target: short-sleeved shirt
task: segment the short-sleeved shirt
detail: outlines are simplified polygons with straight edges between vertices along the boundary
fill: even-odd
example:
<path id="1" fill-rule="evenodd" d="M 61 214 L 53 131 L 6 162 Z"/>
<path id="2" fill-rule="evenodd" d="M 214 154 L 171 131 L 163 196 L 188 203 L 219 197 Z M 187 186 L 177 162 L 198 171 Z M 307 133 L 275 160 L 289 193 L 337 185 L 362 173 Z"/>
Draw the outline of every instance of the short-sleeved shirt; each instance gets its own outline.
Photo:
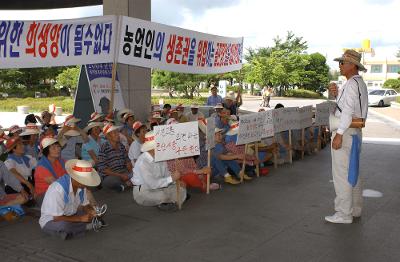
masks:
<path id="1" fill-rule="evenodd" d="M 69 198 L 67 203 L 65 203 L 64 196 L 64 190 L 62 186 L 57 182 L 53 182 L 50 186 L 47 191 L 42 203 L 41 210 L 41 216 L 39 220 L 39 223 L 42 229 L 46 224 L 48 222 L 54 220 L 54 216 L 71 216 L 76 214 L 79 206 L 85 206 L 89 204 L 87 193 L 86 189 L 78 189 L 77 190 L 75 195 L 73 191 L 72 182 L 70 182 L 69 193 Z M 82 203 L 79 194 L 83 190 L 84 190 L 83 202 Z"/>
<path id="2" fill-rule="evenodd" d="M 53 177 L 52 173 L 46 168 L 42 166 L 37 166 L 35 170 L 35 193 L 38 195 L 42 195 L 46 192 L 49 187 L 49 184 L 44 180 L 49 177 Z M 56 179 L 66 174 L 66 170 L 63 167 L 60 161 L 58 159 L 51 163 L 53 169 L 57 176 L 58 177 L 54 179 Z"/>
<path id="3" fill-rule="evenodd" d="M 207 100 L 207 104 L 205 105 L 211 106 L 215 106 L 219 103 L 223 104 L 223 100 L 221 96 L 217 95 L 216 96 L 210 95 L 212 96 L 209 96 Z"/>
<path id="4" fill-rule="evenodd" d="M 113 172 L 120 173 L 128 173 L 127 164 L 129 160 L 128 155 L 123 144 L 119 142 L 117 149 L 114 149 L 108 140 L 101 145 L 98 156 L 98 170 L 101 176 L 105 176 L 104 170 L 109 167 Z"/>
<path id="5" fill-rule="evenodd" d="M 88 142 L 83 144 L 82 149 L 81 155 L 82 159 L 88 161 L 92 160 L 92 159 L 89 153 L 91 150 L 95 153 L 96 156 L 98 156 L 99 149 L 102 142 L 101 140 L 98 142 L 90 136 L 87 138 L 89 139 Z"/>
<path id="6" fill-rule="evenodd" d="M 61 156 L 64 160 L 68 161 L 67 160 L 78 158 L 76 156 L 76 145 L 79 144 L 83 144 L 83 140 L 81 136 L 78 136 L 74 137 L 70 137 L 66 140 L 66 144 L 64 148 L 63 148 L 61 152 Z"/>
<path id="7" fill-rule="evenodd" d="M 26 155 L 27 158 L 29 159 L 28 164 L 28 166 L 21 158 L 22 163 L 19 163 L 13 159 L 9 158 L 5 161 L 5 164 L 9 170 L 14 169 L 21 175 L 26 179 L 28 179 L 32 174 L 32 170 L 36 167 L 37 163 L 37 160 L 31 156 L 30 155 Z"/>
<path id="8" fill-rule="evenodd" d="M 136 139 L 131 145 L 129 149 L 129 153 L 128 154 L 130 161 L 131 159 L 132 164 L 136 163 L 135 162 L 139 157 L 142 152 L 141 153 L 141 148 L 142 144 L 139 141 L 139 139 Z"/>

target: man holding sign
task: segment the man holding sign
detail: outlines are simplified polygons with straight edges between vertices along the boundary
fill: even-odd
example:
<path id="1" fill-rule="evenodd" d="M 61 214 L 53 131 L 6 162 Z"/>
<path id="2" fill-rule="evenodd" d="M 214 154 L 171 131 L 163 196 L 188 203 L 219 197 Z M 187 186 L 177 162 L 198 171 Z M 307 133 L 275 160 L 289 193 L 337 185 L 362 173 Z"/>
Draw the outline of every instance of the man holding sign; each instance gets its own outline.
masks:
<path id="1" fill-rule="evenodd" d="M 333 179 L 336 195 L 335 202 L 335 214 L 331 216 L 326 216 L 325 220 L 332 223 L 339 223 L 348 224 L 352 223 L 354 217 L 360 217 L 362 209 L 362 192 L 361 183 L 358 179 L 360 150 L 361 152 L 362 135 L 361 126 L 354 125 L 354 122 L 365 122 L 367 117 L 368 105 L 368 94 L 366 85 L 357 71 L 366 71 L 365 67 L 360 63 L 361 59 L 361 54 L 353 50 L 346 50 L 342 57 L 334 59 L 339 62 L 340 73 L 348 79 L 342 88 L 338 90 L 336 84 L 330 84 L 329 89 L 331 94 L 336 97 L 337 106 L 334 113 L 330 117 L 330 126 L 332 133 L 332 169 Z"/>

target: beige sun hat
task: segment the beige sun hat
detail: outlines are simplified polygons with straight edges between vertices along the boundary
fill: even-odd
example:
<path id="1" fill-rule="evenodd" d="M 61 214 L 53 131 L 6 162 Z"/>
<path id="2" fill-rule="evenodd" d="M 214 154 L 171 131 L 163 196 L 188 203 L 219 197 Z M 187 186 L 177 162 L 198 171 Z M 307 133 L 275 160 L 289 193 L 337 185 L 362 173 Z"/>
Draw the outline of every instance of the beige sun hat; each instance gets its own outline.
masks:
<path id="1" fill-rule="evenodd" d="M 67 131 L 64 134 L 64 135 L 72 137 L 76 137 L 81 135 L 79 131 L 75 129 L 71 129 Z M 65 122 L 64 125 L 67 126 L 71 128 L 75 128 L 76 126 L 77 125 L 73 122 Z"/>
<path id="2" fill-rule="evenodd" d="M 81 119 L 77 118 L 76 118 L 72 115 L 70 115 L 66 117 L 64 123 L 65 124 L 73 123 L 77 123 L 81 121 Z"/>
<path id="3" fill-rule="evenodd" d="M 96 122 L 96 121 L 101 119 L 103 116 L 103 115 L 97 112 L 93 112 L 91 115 L 90 120 L 87 122 Z"/>
<path id="4" fill-rule="evenodd" d="M 239 122 L 237 121 L 232 121 L 230 124 L 230 128 L 226 134 L 227 135 L 231 136 L 233 135 L 237 135 L 238 133 L 239 126 Z"/>
<path id="5" fill-rule="evenodd" d="M 42 150 L 49 146 L 53 144 L 58 143 L 58 140 L 53 137 L 47 137 L 43 138 L 40 144 L 42 149 Z"/>
<path id="6" fill-rule="evenodd" d="M 334 59 L 334 61 L 341 62 L 348 62 L 353 64 L 357 66 L 360 72 L 361 71 L 366 72 L 367 70 L 361 62 L 362 55 L 356 51 L 351 49 L 347 49 L 342 56 Z"/>
<path id="7" fill-rule="evenodd" d="M 198 109 L 199 107 L 200 106 L 196 103 L 194 103 L 191 105 L 191 109 L 192 108 Z"/>
<path id="8" fill-rule="evenodd" d="M 223 109 L 224 108 L 222 104 L 221 103 L 217 103 L 215 107 L 214 105 L 214 109 Z"/>
<path id="9" fill-rule="evenodd" d="M 123 115 L 127 113 L 133 114 L 133 111 L 132 110 L 128 108 L 124 108 L 124 109 L 119 110 L 117 114 L 117 119 L 120 121 L 122 121 Z"/>
<path id="10" fill-rule="evenodd" d="M 24 131 L 19 135 L 22 136 L 33 135 L 37 134 L 36 135 L 40 133 L 40 131 L 37 125 L 33 123 L 28 123 L 24 129 Z"/>
<path id="11" fill-rule="evenodd" d="M 115 130 L 117 130 L 121 128 L 121 126 L 116 126 L 111 123 L 109 123 L 104 126 L 102 131 L 104 135 L 106 135 L 111 132 Z"/>
<path id="12" fill-rule="evenodd" d="M 230 100 L 234 101 L 236 99 L 235 96 L 235 95 L 233 91 L 229 91 L 225 97 L 224 96 L 224 100 Z"/>
<path id="13" fill-rule="evenodd" d="M 220 128 L 215 128 L 215 133 L 223 132 L 225 130 Z"/>
<path id="14" fill-rule="evenodd" d="M 156 148 L 155 137 L 154 132 L 152 131 L 150 131 L 146 133 L 145 137 L 145 141 L 142 146 L 141 149 L 142 152 L 146 152 Z"/>
<path id="15" fill-rule="evenodd" d="M 82 130 L 86 133 L 88 133 L 89 130 L 95 127 L 98 127 L 103 128 L 104 124 L 101 122 L 89 122 L 89 124 Z"/>
<path id="16" fill-rule="evenodd" d="M 71 159 L 72 160 L 68 160 L 65 164 L 65 168 L 67 172 L 70 176 L 73 179 L 83 185 L 92 187 L 97 186 L 99 185 L 101 181 L 100 177 L 97 172 L 93 167 L 91 163 L 85 160 Z"/>
<path id="17" fill-rule="evenodd" d="M 10 133 L 14 134 L 18 132 L 22 132 L 23 131 L 22 128 L 17 125 L 13 125 L 8 129 L 9 133 Z"/>

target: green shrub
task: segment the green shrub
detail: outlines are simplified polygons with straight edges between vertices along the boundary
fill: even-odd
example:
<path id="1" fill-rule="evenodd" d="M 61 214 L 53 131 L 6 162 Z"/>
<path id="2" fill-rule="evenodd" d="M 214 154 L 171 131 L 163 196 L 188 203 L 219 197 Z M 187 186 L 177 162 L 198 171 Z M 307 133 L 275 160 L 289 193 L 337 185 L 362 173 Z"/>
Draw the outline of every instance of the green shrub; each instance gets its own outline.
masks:
<path id="1" fill-rule="evenodd" d="M 284 96 L 288 97 L 292 97 L 309 98 L 315 98 L 317 99 L 323 97 L 318 93 L 313 91 L 302 89 L 290 89 L 284 92 Z"/>
<path id="2" fill-rule="evenodd" d="M 30 107 L 30 112 L 40 112 L 48 109 L 49 105 L 54 103 L 57 107 L 62 107 L 64 113 L 72 113 L 73 111 L 74 100 L 69 97 L 59 97 L 37 98 L 30 97 L 26 98 L 8 98 L 1 101 L 0 106 L 0 111 L 10 112 L 17 111 L 17 106 L 25 105 Z"/>
<path id="3" fill-rule="evenodd" d="M 399 92 L 400 92 L 400 79 L 389 79 L 385 81 L 383 86 L 386 88 L 389 88 L 394 89 Z"/>
<path id="4" fill-rule="evenodd" d="M 194 103 L 196 103 L 200 105 L 204 105 L 206 103 L 207 99 L 207 97 L 194 97 L 193 99 L 179 98 L 170 98 L 167 96 L 153 96 L 151 100 L 151 103 L 154 104 L 159 104 L 159 99 L 164 99 L 164 104 L 168 103 L 169 104 L 174 105 L 181 104 L 186 105 L 190 105 Z"/>
<path id="5" fill-rule="evenodd" d="M 400 96 L 396 97 L 396 102 L 399 103 L 400 103 Z"/>

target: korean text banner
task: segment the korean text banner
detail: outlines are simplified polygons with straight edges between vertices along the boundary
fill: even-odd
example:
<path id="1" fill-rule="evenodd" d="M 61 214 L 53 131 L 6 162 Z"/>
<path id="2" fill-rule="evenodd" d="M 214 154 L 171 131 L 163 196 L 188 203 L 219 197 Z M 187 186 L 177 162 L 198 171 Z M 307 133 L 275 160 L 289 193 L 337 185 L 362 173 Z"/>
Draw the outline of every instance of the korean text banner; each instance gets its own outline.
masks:
<path id="1" fill-rule="evenodd" d="M 243 38 L 230 38 L 212 35 L 151 22 L 143 20 L 127 17 L 122 17 L 120 39 L 118 53 L 118 61 L 119 63 L 178 72 L 201 74 L 222 73 L 241 69 L 242 63 Z"/>
<path id="2" fill-rule="evenodd" d="M 0 21 L 0 68 L 24 68 L 43 67 L 75 65 L 93 63 L 100 63 L 113 62 L 117 29 L 117 16 L 103 16 L 83 19 L 51 21 Z"/>

